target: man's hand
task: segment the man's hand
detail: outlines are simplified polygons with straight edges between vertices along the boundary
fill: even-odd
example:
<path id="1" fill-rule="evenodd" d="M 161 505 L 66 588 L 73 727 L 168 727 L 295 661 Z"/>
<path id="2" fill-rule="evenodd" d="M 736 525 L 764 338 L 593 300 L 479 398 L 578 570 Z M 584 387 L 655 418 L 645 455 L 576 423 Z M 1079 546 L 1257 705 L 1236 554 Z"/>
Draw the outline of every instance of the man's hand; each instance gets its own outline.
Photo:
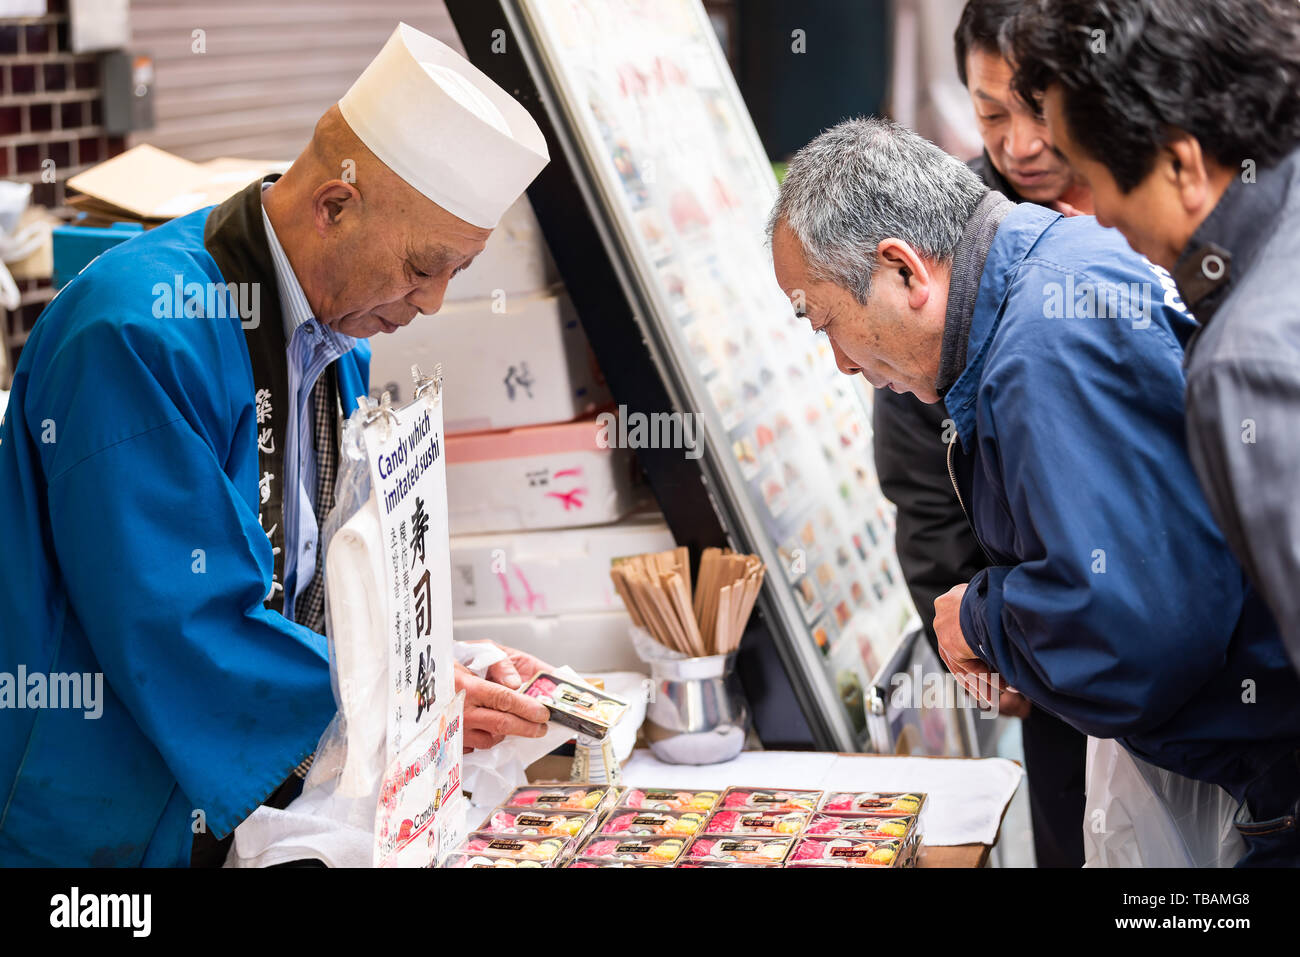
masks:
<path id="1" fill-rule="evenodd" d="M 466 692 L 464 716 L 466 750 L 493 747 L 509 735 L 537 738 L 546 734 L 549 712 L 544 705 L 508 686 L 506 682 L 513 677 L 515 687 L 519 687 L 521 665 L 525 670 L 537 661 L 529 656 L 497 663 L 488 673 L 490 677 L 505 681 L 480 679 L 458 662 L 455 666 L 455 688 Z"/>
<path id="2" fill-rule="evenodd" d="M 535 675 L 538 671 L 551 670 L 551 666 L 531 655 L 506 646 L 502 646 L 494 642 L 485 642 L 501 649 L 508 657 L 487 670 L 488 679 L 513 689 L 518 689 Z"/>
<path id="3" fill-rule="evenodd" d="M 960 612 L 962 599 L 968 584 L 959 584 L 936 599 L 934 625 L 941 658 L 966 691 L 988 706 L 992 706 L 998 679 L 971 649 L 961 629 Z"/>

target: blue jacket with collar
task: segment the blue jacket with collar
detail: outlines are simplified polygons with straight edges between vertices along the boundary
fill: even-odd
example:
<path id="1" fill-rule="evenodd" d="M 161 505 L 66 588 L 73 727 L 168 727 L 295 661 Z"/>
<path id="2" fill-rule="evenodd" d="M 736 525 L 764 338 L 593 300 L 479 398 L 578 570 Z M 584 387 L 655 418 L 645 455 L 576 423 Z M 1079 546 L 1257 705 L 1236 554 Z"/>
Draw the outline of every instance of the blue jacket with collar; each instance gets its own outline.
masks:
<path id="1" fill-rule="evenodd" d="M 961 626 L 970 646 L 1013 688 L 1090 736 L 1118 738 L 1134 755 L 1183 775 L 1219 784 L 1241 799 L 1248 784 L 1283 753 L 1300 747 L 1300 682 L 1288 662 L 1276 624 L 1245 578 L 1214 522 L 1189 461 L 1184 432 L 1182 348 L 1195 328 L 1166 273 L 1132 252 L 1117 232 L 1100 227 L 1092 217 L 1065 218 L 1037 206 L 1020 205 L 1005 217 L 987 254 L 971 325 L 966 367 L 944 398 L 959 437 L 953 471 L 976 532 L 993 565 L 974 576 L 961 605 Z"/>

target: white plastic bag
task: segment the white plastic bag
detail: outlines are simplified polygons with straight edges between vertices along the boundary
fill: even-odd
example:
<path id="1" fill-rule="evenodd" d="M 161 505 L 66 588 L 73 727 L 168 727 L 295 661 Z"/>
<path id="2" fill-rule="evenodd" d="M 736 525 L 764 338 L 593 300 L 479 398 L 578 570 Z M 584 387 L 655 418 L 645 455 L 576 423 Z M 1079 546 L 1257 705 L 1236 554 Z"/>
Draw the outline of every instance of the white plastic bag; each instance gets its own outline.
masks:
<path id="1" fill-rule="evenodd" d="M 1088 738 L 1085 811 L 1083 824 L 1085 867 L 1232 867 L 1245 852 L 1245 844 L 1232 823 L 1238 802 L 1217 785 L 1190 779 L 1136 758 L 1114 739 Z"/>

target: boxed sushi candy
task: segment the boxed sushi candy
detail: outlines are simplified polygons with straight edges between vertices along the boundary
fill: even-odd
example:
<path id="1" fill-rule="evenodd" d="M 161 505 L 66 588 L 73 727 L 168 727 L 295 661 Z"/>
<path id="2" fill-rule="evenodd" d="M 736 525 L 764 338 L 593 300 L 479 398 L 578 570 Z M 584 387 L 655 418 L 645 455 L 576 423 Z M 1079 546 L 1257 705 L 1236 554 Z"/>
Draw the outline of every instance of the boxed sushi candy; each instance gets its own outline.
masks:
<path id="1" fill-rule="evenodd" d="M 714 812 L 707 822 L 705 834 L 736 835 L 798 835 L 803 831 L 812 813 L 806 810 L 784 811 L 769 811 L 757 809 L 744 810 L 721 810 Z"/>
<path id="2" fill-rule="evenodd" d="M 823 792 L 819 790 L 806 790 L 772 789 L 748 787 L 730 787 L 724 793 L 718 806 L 721 809 L 758 809 L 768 812 L 779 812 L 803 810 L 811 811 L 816 809 Z"/>
<path id="3" fill-rule="evenodd" d="M 523 808 L 534 808 L 547 811 L 556 810 L 582 810 L 598 812 L 613 806 L 617 802 L 621 789 L 615 786 L 586 784 L 576 785 L 570 783 L 541 782 L 517 788 L 502 805 L 506 807 Z"/>
<path id="4" fill-rule="evenodd" d="M 567 856 L 576 843 L 566 837 L 529 836 L 516 834 L 508 835 L 480 831 L 470 834 L 463 846 L 457 850 L 467 854 L 509 858 L 519 861 L 555 862 Z"/>
<path id="5" fill-rule="evenodd" d="M 648 788 L 644 789 L 630 788 L 623 795 L 620 802 L 623 806 L 634 808 L 646 808 L 656 810 L 677 810 L 710 811 L 718 801 L 719 795 L 717 791 L 699 790 L 661 789 Z"/>
<path id="6" fill-rule="evenodd" d="M 711 861 L 729 863 L 767 864 L 779 864 L 784 861 L 794 841 L 792 837 L 732 836 L 707 836 L 694 839 L 686 853 L 686 858 L 693 861 Z"/>
<path id="7" fill-rule="evenodd" d="M 502 807 L 494 810 L 480 830 L 501 835 L 554 836 L 581 840 L 594 830 L 598 816 L 592 812 L 541 807 Z"/>
<path id="8" fill-rule="evenodd" d="M 819 812 L 814 815 L 803 833 L 808 836 L 847 837 L 875 840 L 905 839 L 909 837 L 915 826 L 917 818 L 913 813 L 895 816 L 862 814 L 834 814 Z"/>
<path id="9" fill-rule="evenodd" d="M 604 738 L 628 709 L 628 703 L 622 699 L 581 683 L 543 671 L 538 673 L 521 689 L 522 693 L 536 699 L 547 707 L 553 721 L 594 738 Z"/>
<path id="10" fill-rule="evenodd" d="M 682 860 L 675 866 L 679 869 L 704 868 L 754 868 L 781 869 L 781 865 L 777 863 L 729 862 L 710 860 Z"/>
<path id="11" fill-rule="evenodd" d="M 589 858 L 580 858 L 566 865 L 569 868 L 587 869 L 592 868 L 665 868 L 673 865 L 665 863 L 636 862 L 612 859 Z"/>
<path id="12" fill-rule="evenodd" d="M 640 808 L 619 807 L 610 812 L 600 830 L 601 835 L 618 835 L 693 836 L 703 828 L 706 817 L 704 812 L 691 810 L 673 811 L 663 811 Z"/>
<path id="13" fill-rule="evenodd" d="M 894 815 L 919 814 L 926 797 L 925 793 L 907 792 L 832 792 L 827 795 L 819 810 L 831 813 L 865 813 L 879 815 Z"/>
<path id="14" fill-rule="evenodd" d="M 462 851 L 457 851 L 448 856 L 441 866 L 445 868 L 551 868 L 557 866 L 557 859 L 543 861 L 502 857 L 484 854 L 473 854 Z"/>
<path id="15" fill-rule="evenodd" d="M 589 859 L 599 859 L 643 863 L 673 864 L 680 856 L 687 840 L 680 837 L 649 836 L 645 837 L 627 835 L 619 836 L 609 836 L 598 834 L 589 839 L 579 852 L 578 857 Z"/>
<path id="16" fill-rule="evenodd" d="M 856 838 L 804 837 L 795 845 L 787 866 L 889 867 L 901 867 L 911 864 L 911 845 L 905 847 L 904 842 L 898 839 L 881 841 Z"/>

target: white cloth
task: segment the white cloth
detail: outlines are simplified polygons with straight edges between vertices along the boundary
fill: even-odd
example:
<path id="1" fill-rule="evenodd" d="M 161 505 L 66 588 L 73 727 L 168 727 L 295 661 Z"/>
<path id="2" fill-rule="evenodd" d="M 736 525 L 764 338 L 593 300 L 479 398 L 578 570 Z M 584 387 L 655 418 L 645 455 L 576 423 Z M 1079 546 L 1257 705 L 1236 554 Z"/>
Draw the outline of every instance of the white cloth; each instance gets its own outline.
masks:
<path id="1" fill-rule="evenodd" d="M 545 140 L 535 121 L 513 97 L 449 47 L 403 22 L 338 104 L 345 122 L 378 159 L 419 192 L 460 219 L 483 228 L 493 228 L 550 159 Z"/>
<path id="2" fill-rule="evenodd" d="M 994 844 L 1006 808 L 1024 775 L 1021 767 L 1006 759 L 953 759 L 864 755 L 846 756 L 823 752 L 747 751 L 726 763 L 699 766 L 671 765 L 659 761 L 647 750 L 637 750 L 623 768 L 623 783 L 628 786 L 721 789 L 731 785 L 741 786 L 819 789 L 830 791 L 909 791 L 927 793 L 921 824 L 925 845 Z"/>

